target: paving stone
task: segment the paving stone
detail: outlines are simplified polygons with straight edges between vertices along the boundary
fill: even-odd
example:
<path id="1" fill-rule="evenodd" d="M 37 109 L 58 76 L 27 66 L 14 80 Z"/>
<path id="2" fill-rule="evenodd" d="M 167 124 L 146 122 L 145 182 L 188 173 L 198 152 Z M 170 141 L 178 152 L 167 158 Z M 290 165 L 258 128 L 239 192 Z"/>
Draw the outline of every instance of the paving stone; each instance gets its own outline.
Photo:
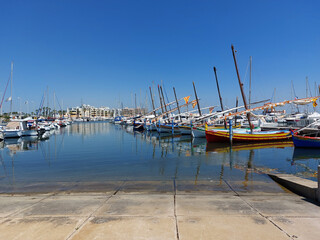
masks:
<path id="1" fill-rule="evenodd" d="M 291 194 L 291 192 L 285 188 L 280 185 L 276 183 L 270 179 L 270 181 L 255 181 L 251 180 L 237 181 L 227 181 L 227 182 L 236 193 L 240 195 L 266 195 L 275 194 L 280 195 L 278 194 L 286 195 Z"/>
<path id="2" fill-rule="evenodd" d="M 276 195 L 274 196 L 244 196 L 240 197 L 246 201 L 252 206 L 264 215 L 267 216 L 309 216 L 313 216 L 317 217 L 320 216 L 320 207 L 308 201 L 302 197 L 293 194 L 289 196 Z"/>
<path id="3" fill-rule="evenodd" d="M 174 196 L 161 194 L 160 195 L 148 194 L 149 195 L 143 194 L 134 195 L 128 194 L 117 194 L 111 198 L 105 203 L 101 209 L 94 214 L 96 216 L 108 216 L 112 215 L 125 216 L 174 216 Z"/>
<path id="4" fill-rule="evenodd" d="M 29 196 L 18 195 L 12 196 L 7 195 L 9 196 L 0 196 L 0 217 L 4 217 L 10 215 L 14 213 L 22 210 L 35 204 L 41 200 L 49 196 L 45 195 L 41 195 Z"/>
<path id="5" fill-rule="evenodd" d="M 174 188 L 173 181 L 127 181 L 121 188 L 119 192 L 120 193 L 131 193 L 135 194 L 140 193 L 145 194 L 143 193 L 153 194 L 157 194 L 164 193 L 162 194 L 174 193 Z"/>
<path id="6" fill-rule="evenodd" d="M 251 216 L 206 216 L 208 217 L 200 216 L 178 216 L 179 240 L 206 240 L 210 239 L 219 240 L 255 240 L 259 239 L 268 240 L 288 240 L 290 239 L 285 233 L 281 231 L 266 219 L 258 215 Z"/>
<path id="7" fill-rule="evenodd" d="M 32 217 L 30 218 L 17 218 L 11 219 L 9 218 L 4 221 L 0 223 L 0 239 L 11 240 L 11 239 L 18 240 L 64 240 L 73 233 L 78 226 L 85 220 L 81 219 L 72 217 Z"/>
<path id="8" fill-rule="evenodd" d="M 206 195 L 208 196 L 203 195 L 199 196 L 195 195 L 177 195 L 176 198 L 176 212 L 178 216 L 204 216 L 227 215 L 253 215 L 258 213 L 253 209 L 240 198 L 236 196 L 222 195 Z"/>
<path id="9" fill-rule="evenodd" d="M 235 194 L 230 188 L 223 180 L 219 181 L 202 181 L 204 180 L 198 181 L 183 181 L 179 180 L 177 181 L 176 182 L 176 192 L 178 195 L 183 194 L 224 194 L 235 195 Z"/>
<path id="10" fill-rule="evenodd" d="M 108 181 L 104 182 L 79 182 L 75 184 L 74 185 L 69 191 L 70 192 L 104 192 L 112 194 L 116 191 L 122 186 L 124 182 L 122 181 Z"/>
<path id="11" fill-rule="evenodd" d="M 270 219 L 282 229 L 290 235 L 293 239 L 304 240 L 319 240 L 320 238 L 320 215 L 319 218 L 313 218 L 301 217 L 297 218 L 293 217 L 271 217 Z"/>
<path id="12" fill-rule="evenodd" d="M 89 222 L 84 225 L 79 231 L 72 239 L 73 240 L 89 239 L 102 240 L 115 240 L 129 240 L 127 239 L 133 240 L 137 239 L 142 240 L 171 240 L 176 239 L 176 232 L 175 221 L 174 217 L 125 217 L 114 216 L 110 217 L 97 217 L 91 218 Z"/>
<path id="13" fill-rule="evenodd" d="M 19 213 L 16 217 L 33 216 L 88 216 L 106 201 L 108 197 L 106 196 L 95 195 L 93 196 L 89 195 L 83 196 L 68 196 L 64 195 L 64 196 L 58 195 L 60 196 L 54 196 L 46 199 Z"/>

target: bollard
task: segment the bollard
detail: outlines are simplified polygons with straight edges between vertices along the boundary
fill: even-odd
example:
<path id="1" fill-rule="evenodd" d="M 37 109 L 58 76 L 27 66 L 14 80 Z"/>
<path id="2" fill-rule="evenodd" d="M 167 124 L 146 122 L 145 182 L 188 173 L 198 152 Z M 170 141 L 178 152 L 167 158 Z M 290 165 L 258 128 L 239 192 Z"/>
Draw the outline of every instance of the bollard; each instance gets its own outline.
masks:
<path id="1" fill-rule="evenodd" d="M 317 193 L 317 196 L 316 197 L 318 202 L 320 202 L 320 165 L 318 165 L 318 187 L 316 195 Z"/>

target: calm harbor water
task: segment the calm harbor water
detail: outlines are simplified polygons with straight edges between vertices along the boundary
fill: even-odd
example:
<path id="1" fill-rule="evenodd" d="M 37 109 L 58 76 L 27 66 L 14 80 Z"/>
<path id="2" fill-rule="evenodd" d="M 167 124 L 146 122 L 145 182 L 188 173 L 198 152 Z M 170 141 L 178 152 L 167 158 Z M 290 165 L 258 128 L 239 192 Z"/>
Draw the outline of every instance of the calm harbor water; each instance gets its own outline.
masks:
<path id="1" fill-rule="evenodd" d="M 215 181 L 226 179 L 245 182 L 268 178 L 267 176 L 259 173 L 259 171 L 275 171 L 293 174 L 306 178 L 316 180 L 316 170 L 319 163 L 320 151 L 298 149 L 294 149 L 291 142 L 233 145 L 231 149 L 228 144 L 207 144 L 206 139 L 196 139 L 192 140 L 190 136 L 161 136 L 157 133 L 134 132 L 128 127 L 118 126 L 105 122 L 89 122 L 87 123 L 77 123 L 51 132 L 48 138 L 39 139 L 31 137 L 6 140 L 0 143 L 0 192 L 18 191 L 27 186 L 32 192 L 32 187 L 41 184 L 44 188 L 54 183 L 86 183 L 90 182 L 101 183 L 108 181 L 164 181 L 173 179 L 193 181 L 210 180 Z"/>

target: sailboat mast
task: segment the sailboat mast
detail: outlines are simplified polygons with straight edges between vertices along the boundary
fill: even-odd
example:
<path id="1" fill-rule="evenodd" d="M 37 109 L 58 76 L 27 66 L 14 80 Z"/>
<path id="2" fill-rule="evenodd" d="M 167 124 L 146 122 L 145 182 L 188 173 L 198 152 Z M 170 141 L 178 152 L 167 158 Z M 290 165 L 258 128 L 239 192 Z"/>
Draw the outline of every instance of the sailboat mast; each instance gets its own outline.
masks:
<path id="1" fill-rule="evenodd" d="M 10 99 L 11 97 L 10 102 L 10 115 L 12 115 L 12 106 L 13 102 L 12 93 L 13 76 L 13 60 L 11 63 L 11 75 L 10 90 L 11 94 L 10 92 Z"/>
<path id="2" fill-rule="evenodd" d="M 136 116 L 137 105 L 136 100 L 136 92 L 135 95 L 135 105 L 134 116 Z"/>
<path id="3" fill-rule="evenodd" d="M 47 85 L 47 104 L 46 115 L 47 119 L 49 116 L 49 90 Z"/>
<path id="4" fill-rule="evenodd" d="M 217 88 L 219 96 L 221 108 L 221 111 L 224 111 L 224 109 L 221 95 L 219 87 L 219 85 L 216 71 L 216 67 L 213 67 L 214 72 L 217 86 Z"/>
<path id="5" fill-rule="evenodd" d="M 54 94 L 54 102 L 53 100 L 54 104 L 54 111 L 53 109 L 54 118 L 54 120 L 56 116 L 55 111 L 56 107 L 55 106 L 55 91 Z"/>
<path id="6" fill-rule="evenodd" d="M 199 104 L 199 101 L 197 95 L 195 85 L 193 81 L 193 86 L 196 100 L 198 108 L 199 115 L 202 116 Z"/>
<path id="7" fill-rule="evenodd" d="M 219 85 L 216 71 L 216 67 L 213 67 L 214 72 L 217 86 L 217 88 L 219 96 L 220 103 L 221 107 L 221 111 L 224 111 L 224 109 L 221 95 Z M 224 123 L 225 128 L 227 127 L 226 122 L 225 120 Z"/>
<path id="8" fill-rule="evenodd" d="M 153 112 L 155 117 L 156 117 L 156 113 L 155 108 L 153 96 L 152 92 L 151 87 L 149 87 L 151 99 L 152 101 Z"/>
<path id="9" fill-rule="evenodd" d="M 160 88 L 158 84 L 158 90 L 160 102 L 162 114 L 164 114 L 163 103 L 162 104 L 162 99 L 160 91 Z"/>
<path id="10" fill-rule="evenodd" d="M 241 81 L 238 69 L 237 64 L 234 48 L 234 47 L 232 44 L 231 47 L 233 55 L 236 71 L 237 75 L 240 88 L 243 100 L 246 110 L 248 109 L 248 107 L 246 99 L 243 88 L 243 85 Z M 250 113 L 247 113 L 247 117 L 251 132 L 252 132 L 252 128 L 250 116 Z"/>
<path id="11" fill-rule="evenodd" d="M 252 56 L 250 56 L 250 74 L 249 89 L 249 108 L 251 108 L 251 87 L 252 73 Z"/>
<path id="12" fill-rule="evenodd" d="M 177 106 L 179 115 L 180 122 L 181 120 L 181 114 L 178 100 L 177 99 L 175 88 L 173 86 L 173 89 L 174 93 Z"/>
<path id="13" fill-rule="evenodd" d="M 167 112 L 168 112 L 164 97 L 163 90 L 162 91 L 162 86 L 160 86 L 160 89 L 161 93 L 164 106 L 166 112 L 167 114 L 167 118 L 169 118 L 169 114 Z"/>
<path id="14" fill-rule="evenodd" d="M 308 77 L 306 77 L 306 98 L 308 98 Z"/>
<path id="15" fill-rule="evenodd" d="M 306 98 L 308 98 L 308 84 L 309 86 L 308 82 L 308 78 L 306 75 Z M 306 111 L 308 114 L 308 104 L 306 107 Z M 311 97 L 311 96 L 310 95 L 310 97 Z"/>

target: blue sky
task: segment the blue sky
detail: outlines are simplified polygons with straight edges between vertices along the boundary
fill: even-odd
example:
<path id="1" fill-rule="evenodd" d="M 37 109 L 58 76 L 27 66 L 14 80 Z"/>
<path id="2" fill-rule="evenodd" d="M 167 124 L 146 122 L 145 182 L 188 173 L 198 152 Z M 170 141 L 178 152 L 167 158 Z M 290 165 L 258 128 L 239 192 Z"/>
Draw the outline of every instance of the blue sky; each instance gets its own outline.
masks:
<path id="1" fill-rule="evenodd" d="M 291 98 L 291 80 L 299 97 L 306 97 L 306 76 L 308 76 L 312 94 L 315 94 L 314 88 L 315 84 L 320 84 L 320 30 L 320 19 L 318 12 L 320 5 L 319 1 L 212 1 L 82 1 L 78 0 L 58 1 L 13 1 L 0 2 L 0 91 L 2 96 L 10 71 L 10 62 L 14 60 L 14 76 L 13 95 L 15 110 L 19 111 L 18 96 L 23 103 L 28 99 L 31 108 L 39 105 L 45 89 L 49 87 L 51 107 L 55 90 L 58 100 L 68 107 L 80 105 L 81 102 L 95 106 L 119 107 L 119 99 L 126 106 L 133 106 L 132 95 L 137 94 L 138 102 L 145 101 L 147 89 L 154 82 L 155 86 L 163 81 L 170 101 L 174 99 L 172 87 L 175 87 L 179 98 L 193 94 L 192 80 L 196 84 L 202 107 L 219 104 L 212 66 L 217 66 L 220 88 L 225 105 L 232 107 L 235 103 L 236 96 L 240 96 L 231 50 L 232 43 L 237 50 L 237 58 L 241 77 L 248 93 L 249 74 L 246 75 L 249 57 L 253 57 L 252 86 L 252 100 L 257 101 L 270 98 L 276 87 L 276 100 L 280 101 Z M 8 109 L 8 103 L 4 103 L 4 110 Z M 26 106 L 22 103 L 22 110 L 26 111 Z"/>

